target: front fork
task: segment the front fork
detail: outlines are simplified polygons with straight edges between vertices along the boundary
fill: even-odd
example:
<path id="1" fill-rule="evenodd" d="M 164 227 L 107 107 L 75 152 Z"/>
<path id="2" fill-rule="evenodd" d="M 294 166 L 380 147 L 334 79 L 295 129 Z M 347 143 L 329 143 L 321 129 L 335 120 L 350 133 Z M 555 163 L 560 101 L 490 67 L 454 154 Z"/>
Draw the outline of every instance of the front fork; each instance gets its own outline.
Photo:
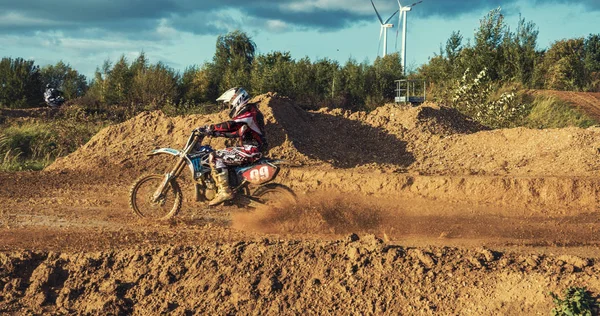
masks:
<path id="1" fill-rule="evenodd" d="M 172 171 L 166 174 L 163 181 L 152 196 L 152 203 L 156 203 L 166 194 L 168 187 L 168 183 L 173 179 L 179 176 L 183 169 L 185 165 L 185 157 L 186 153 L 184 151 L 180 156 Z"/>
<path id="2" fill-rule="evenodd" d="M 170 173 L 165 174 L 165 175 L 164 179 L 153 195 L 152 198 L 152 203 L 157 203 L 166 193 L 168 187 L 167 185 L 172 178 L 172 174 Z"/>

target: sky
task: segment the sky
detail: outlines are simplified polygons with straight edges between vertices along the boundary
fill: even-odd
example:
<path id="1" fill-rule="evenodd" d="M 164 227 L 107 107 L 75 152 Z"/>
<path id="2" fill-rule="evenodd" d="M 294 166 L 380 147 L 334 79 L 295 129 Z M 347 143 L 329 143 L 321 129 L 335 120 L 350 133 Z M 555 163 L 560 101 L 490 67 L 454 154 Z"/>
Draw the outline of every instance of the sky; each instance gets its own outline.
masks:
<path id="1" fill-rule="evenodd" d="M 323 58 L 336 60 L 342 65 L 351 58 L 359 62 L 371 62 L 383 51 L 379 44 L 380 24 L 369 0 L 93 0 L 0 0 L 0 57 L 18 57 L 33 60 L 40 66 L 56 63 L 61 60 L 91 79 L 95 70 L 107 60 L 114 62 L 124 55 L 130 62 L 143 51 L 151 63 L 162 62 L 182 72 L 188 66 L 203 64 L 213 58 L 217 36 L 237 29 L 246 32 L 257 45 L 257 52 L 262 54 L 274 51 L 289 52 L 295 60 L 308 56 L 313 61 Z M 600 0 L 479 0 L 424 0 L 407 13 L 407 69 L 413 70 L 433 57 L 454 31 L 461 31 L 465 41 L 472 38 L 481 18 L 494 8 L 501 7 L 507 25 L 515 30 L 520 15 L 528 21 L 535 23 L 538 30 L 538 49 L 548 48 L 555 41 L 567 38 L 583 37 L 600 33 Z M 372 0 L 384 21 L 398 9 L 398 0 Z M 388 33 L 388 53 L 400 50 L 402 36 L 396 37 L 399 16 L 395 16 L 389 21 L 395 25 Z M 401 0 L 402 5 L 410 5 L 414 0 Z"/>

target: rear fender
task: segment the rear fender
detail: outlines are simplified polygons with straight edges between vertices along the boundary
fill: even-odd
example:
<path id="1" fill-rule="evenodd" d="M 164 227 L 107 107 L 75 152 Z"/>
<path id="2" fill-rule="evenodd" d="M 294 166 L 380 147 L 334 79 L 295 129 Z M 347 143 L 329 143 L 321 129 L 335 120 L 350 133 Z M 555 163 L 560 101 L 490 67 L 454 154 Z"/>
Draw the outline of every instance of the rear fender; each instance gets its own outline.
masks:
<path id="1" fill-rule="evenodd" d="M 263 160 L 258 162 L 254 164 L 243 168 L 239 168 L 237 171 L 241 178 L 250 183 L 257 185 L 263 184 L 273 180 L 277 175 L 280 169 L 278 166 L 270 161 Z"/>
<path id="2" fill-rule="evenodd" d="M 265 159 L 265 162 L 274 165 L 290 165 L 290 162 L 286 161 L 287 160 L 275 159 Z"/>

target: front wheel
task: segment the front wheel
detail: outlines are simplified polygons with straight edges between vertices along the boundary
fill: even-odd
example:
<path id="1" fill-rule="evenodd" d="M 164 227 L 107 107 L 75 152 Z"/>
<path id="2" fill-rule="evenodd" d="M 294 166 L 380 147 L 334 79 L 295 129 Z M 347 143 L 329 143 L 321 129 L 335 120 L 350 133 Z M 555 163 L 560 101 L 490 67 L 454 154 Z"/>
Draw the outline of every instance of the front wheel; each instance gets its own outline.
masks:
<path id="1" fill-rule="evenodd" d="M 135 214 L 143 218 L 157 220 L 163 220 L 168 219 L 176 215 L 180 209 L 182 204 L 182 193 L 180 188 L 175 180 L 170 180 L 164 194 L 157 200 L 153 202 L 153 196 L 156 191 L 163 182 L 166 176 L 159 174 L 153 174 L 139 178 L 132 186 L 130 192 L 130 205 Z"/>
<path id="2" fill-rule="evenodd" d="M 272 205 L 278 203 L 294 203 L 296 200 L 296 196 L 294 192 L 288 187 L 284 185 L 276 183 L 269 183 L 259 187 L 252 193 L 252 197 L 255 197 L 254 201 L 264 205 Z"/>

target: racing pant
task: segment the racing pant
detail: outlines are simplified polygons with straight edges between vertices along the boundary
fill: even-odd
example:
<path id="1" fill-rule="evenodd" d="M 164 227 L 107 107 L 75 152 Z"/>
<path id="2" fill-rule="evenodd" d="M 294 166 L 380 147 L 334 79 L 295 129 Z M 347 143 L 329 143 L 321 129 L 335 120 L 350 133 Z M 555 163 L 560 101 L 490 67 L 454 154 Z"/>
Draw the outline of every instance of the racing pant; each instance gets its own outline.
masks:
<path id="1" fill-rule="evenodd" d="M 239 147 L 228 147 L 221 150 L 217 150 L 211 153 L 211 157 L 210 161 L 213 168 L 219 171 L 230 166 L 237 166 L 251 163 L 261 158 L 262 154 L 257 146 L 251 145 L 246 145 Z"/>

